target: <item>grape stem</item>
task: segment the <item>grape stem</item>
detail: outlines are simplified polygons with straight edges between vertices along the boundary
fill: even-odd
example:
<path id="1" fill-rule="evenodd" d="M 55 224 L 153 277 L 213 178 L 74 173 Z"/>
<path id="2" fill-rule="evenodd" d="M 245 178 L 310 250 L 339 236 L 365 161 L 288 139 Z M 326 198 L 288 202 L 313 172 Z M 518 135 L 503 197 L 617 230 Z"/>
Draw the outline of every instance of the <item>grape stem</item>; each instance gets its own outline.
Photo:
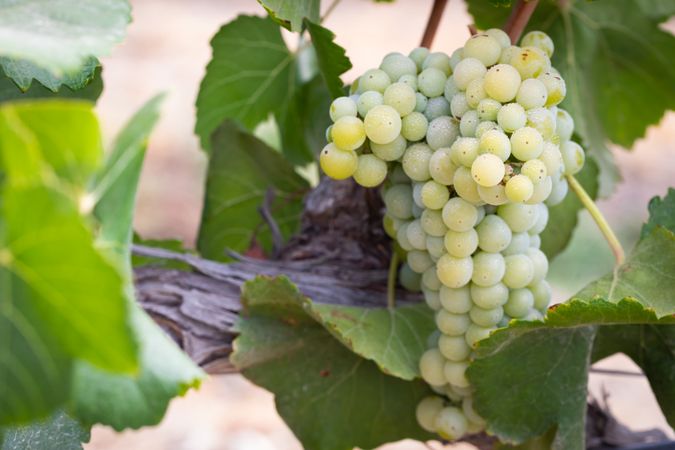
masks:
<path id="1" fill-rule="evenodd" d="M 521 36 L 538 4 L 539 0 L 518 0 L 504 28 L 504 30 L 509 36 L 513 45 L 517 43 Z"/>
<path id="2" fill-rule="evenodd" d="M 324 13 L 324 14 L 320 19 L 320 23 L 323 23 L 330 15 L 339 4 L 342 0 L 334 0 L 328 7 Z"/>
<path id="3" fill-rule="evenodd" d="M 398 269 L 399 257 L 397 251 L 392 244 L 392 251 L 389 268 L 388 274 L 387 287 L 387 305 L 389 309 L 394 309 L 396 301 L 396 285 Z"/>
<path id="4" fill-rule="evenodd" d="M 433 4 L 420 45 L 422 47 L 430 48 L 432 44 L 440 23 L 440 21 L 448 0 L 434 0 Z"/>
<path id="5" fill-rule="evenodd" d="M 581 202 L 588 211 L 607 241 L 616 260 L 616 265 L 619 266 L 623 264 L 625 260 L 625 254 L 623 248 L 616 235 L 603 215 L 595 203 L 575 177 L 567 174 L 566 178 L 570 187 L 575 193 Z"/>

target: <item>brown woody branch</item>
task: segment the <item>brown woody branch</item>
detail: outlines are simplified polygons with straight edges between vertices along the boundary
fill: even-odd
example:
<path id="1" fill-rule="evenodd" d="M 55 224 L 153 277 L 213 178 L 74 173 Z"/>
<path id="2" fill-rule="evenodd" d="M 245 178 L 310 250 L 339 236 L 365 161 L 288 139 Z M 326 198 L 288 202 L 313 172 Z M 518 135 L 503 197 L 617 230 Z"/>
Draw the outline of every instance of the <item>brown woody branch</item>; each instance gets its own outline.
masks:
<path id="1" fill-rule="evenodd" d="M 445 8 L 448 0 L 434 0 L 430 14 L 425 29 L 420 45 L 422 47 L 430 48 L 432 44 L 437 31 Z"/>
<path id="2" fill-rule="evenodd" d="M 538 4 L 539 0 L 518 0 L 512 11 L 510 16 L 505 25 L 504 30 L 509 36 L 513 45 L 517 43 L 521 36 Z"/>

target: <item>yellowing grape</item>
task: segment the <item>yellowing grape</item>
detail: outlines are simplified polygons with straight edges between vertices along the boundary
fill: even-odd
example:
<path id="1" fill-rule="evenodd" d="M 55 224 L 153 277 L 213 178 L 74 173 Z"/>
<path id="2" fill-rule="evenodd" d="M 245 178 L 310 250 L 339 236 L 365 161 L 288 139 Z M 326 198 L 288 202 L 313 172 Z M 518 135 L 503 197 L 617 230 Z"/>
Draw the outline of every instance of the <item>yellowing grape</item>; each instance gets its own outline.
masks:
<path id="1" fill-rule="evenodd" d="M 483 65 L 487 67 L 494 65 L 499 59 L 501 54 L 502 48 L 499 41 L 486 34 L 475 34 L 466 42 L 463 51 L 464 58 L 475 58 L 482 62 Z"/>
<path id="2" fill-rule="evenodd" d="M 374 187 L 382 183 L 386 177 L 387 173 L 387 163 L 372 154 L 359 155 L 357 168 L 353 175 L 355 181 L 360 185 L 366 187 Z"/>
<path id="3" fill-rule="evenodd" d="M 323 171 L 331 178 L 339 180 L 348 178 L 353 175 L 357 168 L 358 164 L 358 158 L 356 153 L 351 150 L 341 150 L 332 143 L 330 143 L 322 149 L 320 156 L 320 165 Z"/>
<path id="4" fill-rule="evenodd" d="M 494 186 L 500 183 L 504 176 L 505 172 L 504 164 L 501 158 L 491 153 L 485 153 L 476 157 L 471 167 L 471 173 L 474 180 L 481 186 L 489 187 Z"/>
<path id="5" fill-rule="evenodd" d="M 364 120 L 365 132 L 368 138 L 372 141 L 379 144 L 385 144 L 394 140 L 401 133 L 401 118 L 398 112 L 390 106 L 386 105 L 379 105 L 373 107 L 367 114 Z"/>
<path id="6" fill-rule="evenodd" d="M 507 182 L 505 188 L 505 192 L 508 199 L 513 202 L 523 202 L 529 199 L 532 195 L 534 190 L 534 186 L 531 179 L 524 175 L 520 174 L 512 177 Z"/>
<path id="7" fill-rule="evenodd" d="M 521 41 L 521 46 L 526 47 L 534 47 L 538 48 L 544 52 L 550 58 L 554 51 L 554 44 L 551 38 L 545 33 L 541 31 L 531 31 L 524 36 Z"/>
<path id="8" fill-rule="evenodd" d="M 515 68 L 507 64 L 499 64 L 492 67 L 485 73 L 483 87 L 486 93 L 492 98 L 502 103 L 509 102 L 515 98 L 521 83 L 521 76 Z"/>
<path id="9" fill-rule="evenodd" d="M 365 142 L 366 134 L 364 127 L 364 123 L 359 118 L 352 116 L 344 116 L 340 118 L 333 124 L 331 132 L 332 142 L 339 148 L 343 150 L 356 150 Z"/>
<path id="10" fill-rule="evenodd" d="M 543 51 L 536 47 L 522 47 L 519 51 L 515 52 L 511 58 L 510 63 L 519 73 L 522 79 L 532 78 L 536 78 L 537 76 L 550 68 L 550 61 L 547 55 Z"/>

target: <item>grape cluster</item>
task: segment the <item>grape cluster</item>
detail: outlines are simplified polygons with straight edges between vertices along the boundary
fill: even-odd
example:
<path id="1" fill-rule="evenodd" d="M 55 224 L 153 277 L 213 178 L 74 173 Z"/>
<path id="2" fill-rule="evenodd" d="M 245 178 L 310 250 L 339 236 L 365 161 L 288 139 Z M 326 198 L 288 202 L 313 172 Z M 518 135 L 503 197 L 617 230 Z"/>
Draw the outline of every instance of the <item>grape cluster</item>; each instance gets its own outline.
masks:
<path id="1" fill-rule="evenodd" d="M 568 191 L 566 177 L 582 169 L 585 157 L 583 149 L 571 140 L 574 124 L 570 114 L 557 106 L 567 94 L 565 82 L 549 61 L 555 46 L 548 35 L 535 31 L 524 36 L 520 46 L 513 46 L 504 31 L 492 29 L 475 35 L 450 56 L 418 47 L 407 56 L 399 53 L 387 54 L 378 68 L 367 71 L 352 85 L 351 96 L 335 99 L 329 110 L 334 124 L 327 129 L 328 145 L 321 151 L 320 164 L 326 175 L 338 179 L 352 178 L 365 187 L 381 186 L 385 206 L 384 229 L 396 242 L 406 261 L 401 267 L 399 281 L 405 288 L 422 291 L 426 302 L 436 313 L 437 332 L 430 337 L 430 347 L 420 360 L 420 376 L 440 395 L 426 398 L 417 407 L 419 425 L 450 440 L 484 429 L 484 421 L 472 408 L 472 389 L 465 375 L 476 344 L 513 319 L 532 320 L 543 317 L 552 293 L 545 279 L 549 266 L 539 236 L 548 223 L 548 207 L 562 201 Z"/>

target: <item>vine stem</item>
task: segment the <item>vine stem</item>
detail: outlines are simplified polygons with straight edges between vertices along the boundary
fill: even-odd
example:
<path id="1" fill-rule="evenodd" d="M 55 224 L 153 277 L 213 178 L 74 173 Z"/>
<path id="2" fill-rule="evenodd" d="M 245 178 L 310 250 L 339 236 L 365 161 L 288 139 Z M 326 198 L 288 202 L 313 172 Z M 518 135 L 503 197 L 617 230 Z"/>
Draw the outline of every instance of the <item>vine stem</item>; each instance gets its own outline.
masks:
<path id="1" fill-rule="evenodd" d="M 324 13 L 324 15 L 320 18 L 320 22 L 323 23 L 339 4 L 342 0 L 334 0 L 328 7 Z"/>
<path id="2" fill-rule="evenodd" d="M 515 45 L 520 38 L 540 0 L 518 0 L 507 22 L 504 27 L 504 31 L 509 35 L 511 42 Z"/>
<path id="3" fill-rule="evenodd" d="M 420 45 L 422 47 L 430 48 L 433 42 L 434 38 L 439 26 L 442 15 L 448 0 L 434 0 L 432 7 Z"/>
<path id="4" fill-rule="evenodd" d="M 399 260 L 399 256 L 392 244 L 392 251 L 388 273 L 387 284 L 387 305 L 389 309 L 394 309 L 396 301 L 396 290 L 397 272 Z"/>
<path id="5" fill-rule="evenodd" d="M 616 260 L 616 266 L 622 265 L 625 260 L 625 254 L 623 248 L 611 227 L 595 203 L 575 177 L 567 174 L 566 178 L 570 187 L 575 193 L 583 205 L 589 212 L 608 243 Z"/>

